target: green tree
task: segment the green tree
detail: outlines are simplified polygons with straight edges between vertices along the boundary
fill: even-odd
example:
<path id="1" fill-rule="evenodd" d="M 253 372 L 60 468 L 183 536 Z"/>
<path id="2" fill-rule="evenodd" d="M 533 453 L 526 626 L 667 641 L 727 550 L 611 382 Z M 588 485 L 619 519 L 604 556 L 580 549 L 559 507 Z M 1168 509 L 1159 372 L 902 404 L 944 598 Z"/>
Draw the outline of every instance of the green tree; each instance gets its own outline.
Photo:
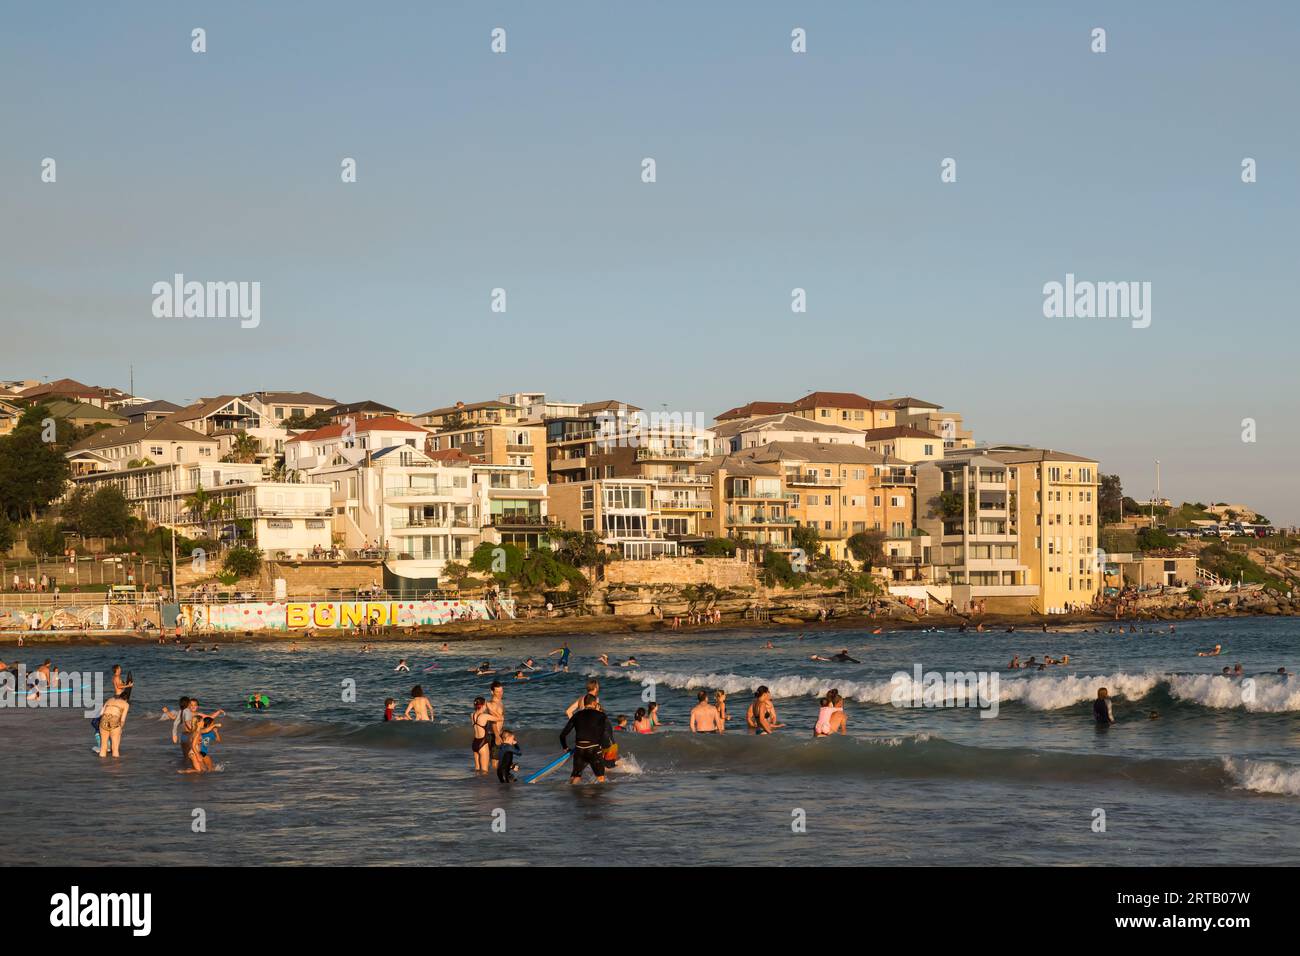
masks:
<path id="1" fill-rule="evenodd" d="M 485 541 L 476 548 L 469 562 L 469 570 L 478 573 L 489 573 L 500 583 L 507 584 L 518 579 L 524 564 L 524 552 L 516 546 L 508 543 L 496 545 Z"/>
<path id="2" fill-rule="evenodd" d="M 133 519 L 129 502 L 121 491 L 113 486 L 103 486 L 92 494 L 84 505 L 80 518 L 79 530 L 83 535 L 114 538 L 126 534 L 132 526 Z"/>
<path id="3" fill-rule="evenodd" d="M 862 562 L 864 569 L 869 571 L 879 564 L 883 563 L 884 554 L 883 549 L 885 538 L 884 531 L 874 530 L 855 533 L 847 540 L 846 545 L 849 551 L 856 560 Z"/>
<path id="4" fill-rule="evenodd" d="M 65 547 L 65 542 L 63 534 L 55 524 L 49 521 L 32 523 L 27 529 L 26 540 L 28 549 L 38 557 L 47 558 L 62 554 Z"/>
<path id="5" fill-rule="evenodd" d="M 283 420 L 281 424 L 285 430 L 311 430 L 331 424 L 330 418 L 326 411 L 322 410 L 306 417 L 299 415 L 294 415 Z"/>
<path id="6" fill-rule="evenodd" d="M 736 542 L 728 538 L 722 537 L 714 537 L 706 540 L 702 550 L 703 555 L 716 557 L 723 556 L 730 557 L 735 555 L 737 548 Z"/>
<path id="7" fill-rule="evenodd" d="M 65 491 L 69 465 L 54 430 L 47 427 L 48 409 L 44 406 L 32 406 L 23 413 L 13 431 L 0 440 L 0 510 L 13 519 L 34 519 Z"/>
<path id="8" fill-rule="evenodd" d="M 13 526 L 4 513 L 0 510 L 0 553 L 6 552 L 10 550 L 14 544 L 15 536 Z"/>
<path id="9" fill-rule="evenodd" d="M 250 577 L 258 572 L 261 564 L 261 554 L 260 550 L 244 547 L 235 547 L 226 552 L 223 562 L 223 572 L 239 577 Z"/>
<path id="10" fill-rule="evenodd" d="M 929 504 L 931 517 L 939 517 L 946 521 L 959 520 L 963 514 L 963 499 L 959 493 L 951 491 L 943 491 L 938 495 L 931 498 Z"/>
<path id="11" fill-rule="evenodd" d="M 231 451 L 224 457 L 223 461 L 233 463 L 250 463 L 254 462 L 261 449 L 260 444 L 255 437 L 244 431 L 234 438 L 232 442 Z"/>
<path id="12" fill-rule="evenodd" d="M 1117 475 L 1100 474 L 1099 478 L 1098 503 L 1099 520 L 1103 524 L 1118 522 L 1121 518 L 1121 506 L 1124 499 L 1121 478 Z"/>
<path id="13" fill-rule="evenodd" d="M 789 559 L 784 553 L 772 550 L 768 550 L 764 555 L 762 577 L 764 584 L 770 586 L 777 584 L 787 587 L 794 587 L 801 583 L 802 576 L 794 572 Z"/>
<path id="14" fill-rule="evenodd" d="M 815 527 L 800 525 L 793 530 L 792 537 L 793 546 L 800 549 L 810 558 L 815 557 L 821 550 L 822 544 L 820 535 Z"/>
<path id="15" fill-rule="evenodd" d="M 557 529 L 550 532 L 548 536 L 551 542 L 551 548 L 556 558 L 577 568 L 599 567 L 605 564 L 608 556 L 601 550 L 599 540 L 593 532 L 570 531 Z"/>
<path id="16" fill-rule="evenodd" d="M 1137 532 L 1136 539 L 1139 550 L 1146 551 L 1168 549 L 1177 547 L 1177 541 L 1164 530 L 1155 528 L 1142 528 Z"/>

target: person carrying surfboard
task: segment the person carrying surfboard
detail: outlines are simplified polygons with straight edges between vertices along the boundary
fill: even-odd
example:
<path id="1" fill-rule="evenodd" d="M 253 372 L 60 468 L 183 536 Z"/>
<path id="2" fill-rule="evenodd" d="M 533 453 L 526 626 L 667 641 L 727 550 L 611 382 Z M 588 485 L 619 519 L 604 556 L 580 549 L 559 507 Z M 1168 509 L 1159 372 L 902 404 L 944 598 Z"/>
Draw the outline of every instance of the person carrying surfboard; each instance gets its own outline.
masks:
<path id="1" fill-rule="evenodd" d="M 585 768 L 590 766 L 597 782 L 605 782 L 605 765 L 604 752 L 613 745 L 613 734 L 608 718 L 599 707 L 598 699 L 592 694 L 587 694 L 583 702 L 584 706 L 570 717 L 560 735 L 561 748 L 568 749 L 568 735 L 574 732 L 573 763 L 570 778 L 572 785 L 580 782 Z"/>

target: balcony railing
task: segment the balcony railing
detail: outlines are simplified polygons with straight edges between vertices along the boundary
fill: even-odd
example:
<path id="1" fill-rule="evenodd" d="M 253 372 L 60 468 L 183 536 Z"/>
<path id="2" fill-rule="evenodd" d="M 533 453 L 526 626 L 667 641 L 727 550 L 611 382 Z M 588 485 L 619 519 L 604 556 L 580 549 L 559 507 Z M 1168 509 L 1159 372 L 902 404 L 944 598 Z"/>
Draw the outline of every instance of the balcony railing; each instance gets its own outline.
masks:
<path id="1" fill-rule="evenodd" d="M 838 486 L 843 484 L 843 479 L 832 477 L 829 478 L 822 476 L 818 473 L 803 473 L 803 474 L 786 475 L 786 483 L 793 485 L 815 485 Z"/>
<path id="2" fill-rule="evenodd" d="M 703 486 L 712 486 L 713 480 L 711 475 L 693 475 L 685 474 L 683 475 L 661 476 L 656 475 L 646 476 L 652 478 L 657 482 L 661 484 L 683 484 Z"/>
<path id="3" fill-rule="evenodd" d="M 436 529 L 455 528 L 474 528 L 478 526 L 471 518 L 445 518 L 435 517 L 413 518 L 395 517 L 390 520 L 389 526 L 394 529 L 415 528 L 432 528 Z"/>
<path id="4" fill-rule="evenodd" d="M 684 448 L 663 448 L 644 447 L 636 449 L 636 461 L 665 459 L 672 460 L 702 460 L 708 456 L 704 451 Z"/>
<path id="5" fill-rule="evenodd" d="M 661 509 L 680 510 L 708 510 L 712 508 L 712 500 L 705 498 L 693 497 L 655 496 L 654 501 L 655 506 Z"/>
<path id="6" fill-rule="evenodd" d="M 448 486 L 431 485 L 433 486 L 411 486 L 391 487 L 384 490 L 384 497 L 444 496 L 453 494 L 453 489 Z"/>

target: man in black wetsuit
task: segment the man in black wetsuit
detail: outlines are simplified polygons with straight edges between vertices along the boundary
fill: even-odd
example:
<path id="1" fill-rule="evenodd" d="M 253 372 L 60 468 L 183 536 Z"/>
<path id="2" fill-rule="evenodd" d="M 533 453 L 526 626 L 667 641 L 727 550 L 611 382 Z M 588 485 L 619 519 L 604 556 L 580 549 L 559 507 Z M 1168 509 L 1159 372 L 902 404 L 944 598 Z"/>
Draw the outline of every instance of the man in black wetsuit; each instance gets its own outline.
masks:
<path id="1" fill-rule="evenodd" d="M 567 737 L 572 731 L 575 735 L 571 784 L 580 782 L 584 767 L 590 766 L 598 782 L 605 783 L 605 772 L 604 751 L 613 745 L 612 729 L 606 716 L 600 708 L 597 697 L 589 693 L 583 699 L 583 706 L 570 717 L 560 736 L 561 748 L 568 749 Z"/>
<path id="2" fill-rule="evenodd" d="M 840 652 L 831 656 L 831 661 L 844 663 L 843 662 L 859 663 L 861 662 L 853 658 L 848 654 L 847 649 L 842 649 Z"/>

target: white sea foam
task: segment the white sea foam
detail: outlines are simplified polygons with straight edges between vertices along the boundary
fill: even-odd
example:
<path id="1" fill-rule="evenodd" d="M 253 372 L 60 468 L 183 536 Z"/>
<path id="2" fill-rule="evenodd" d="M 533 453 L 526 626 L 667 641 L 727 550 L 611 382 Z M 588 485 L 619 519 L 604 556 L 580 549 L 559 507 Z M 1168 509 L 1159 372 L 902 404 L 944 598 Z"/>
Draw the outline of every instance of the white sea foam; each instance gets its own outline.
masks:
<path id="1" fill-rule="evenodd" d="M 730 694 L 751 692 L 766 684 L 774 698 L 818 697 L 834 686 L 845 698 L 865 703 L 889 705 L 897 693 L 910 700 L 914 682 L 912 674 L 903 671 L 897 683 L 892 679 L 857 682 L 824 677 L 789 676 L 768 678 L 729 674 L 696 674 L 650 671 L 633 674 L 606 670 L 602 676 L 626 678 L 645 685 L 652 682 L 676 689 L 721 689 Z M 1097 687 L 1106 686 L 1112 695 L 1132 699 L 1146 695 L 1162 680 L 1162 676 L 1154 673 L 1134 674 L 1116 673 L 1111 675 L 1086 677 L 1071 675 L 1025 677 L 999 680 L 999 701 L 1017 702 L 1036 710 L 1053 710 L 1071 706 L 1096 698 Z"/>
<path id="2" fill-rule="evenodd" d="M 1204 674 L 1200 675 L 1172 675 L 1168 677 L 1171 696 L 1215 709 L 1231 709 L 1241 707 L 1250 712 L 1281 713 L 1300 710 L 1300 680 L 1292 677 L 1269 675 L 1242 679 L 1216 675 Z"/>
<path id="3" fill-rule="evenodd" d="M 1295 796 L 1300 796 L 1300 768 L 1285 765 L 1274 762 L 1226 757 L 1223 760 L 1224 767 L 1236 782 L 1237 788 L 1262 793 Z"/>

